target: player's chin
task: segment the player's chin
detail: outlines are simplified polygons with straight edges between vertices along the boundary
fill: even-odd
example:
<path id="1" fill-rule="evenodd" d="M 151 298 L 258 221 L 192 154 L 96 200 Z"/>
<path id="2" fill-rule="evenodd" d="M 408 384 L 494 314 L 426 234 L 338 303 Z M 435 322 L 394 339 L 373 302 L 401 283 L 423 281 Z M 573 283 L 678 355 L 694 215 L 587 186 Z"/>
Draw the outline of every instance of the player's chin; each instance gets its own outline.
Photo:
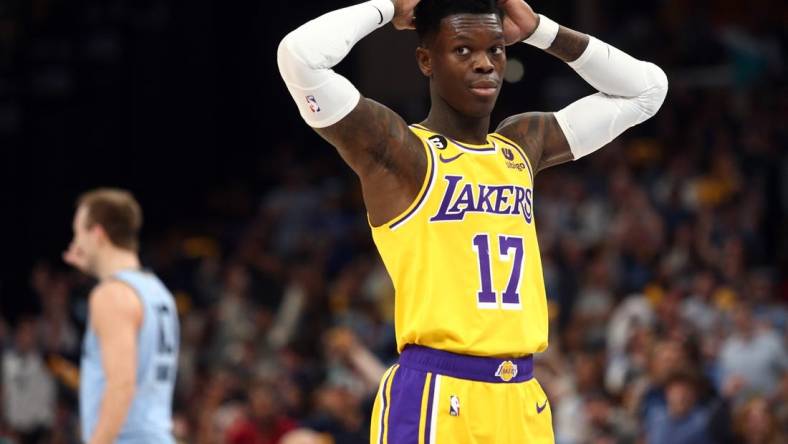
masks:
<path id="1" fill-rule="evenodd" d="M 470 116 L 479 118 L 488 116 L 491 114 L 497 100 L 498 95 L 496 90 L 496 94 L 482 96 L 473 94 L 470 94 L 465 101 L 466 114 Z"/>
<path id="2" fill-rule="evenodd" d="M 465 114 L 471 117 L 477 118 L 481 118 L 488 117 L 492 112 L 495 105 L 495 101 L 494 99 L 490 101 L 476 101 L 472 100 L 468 101 L 465 110 Z"/>

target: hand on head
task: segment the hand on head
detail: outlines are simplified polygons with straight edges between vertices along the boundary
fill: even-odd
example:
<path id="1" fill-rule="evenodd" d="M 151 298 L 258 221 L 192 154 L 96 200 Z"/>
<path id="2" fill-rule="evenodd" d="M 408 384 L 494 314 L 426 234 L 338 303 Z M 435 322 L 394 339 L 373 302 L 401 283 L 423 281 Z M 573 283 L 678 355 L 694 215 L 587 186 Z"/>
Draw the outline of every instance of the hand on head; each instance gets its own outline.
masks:
<path id="1" fill-rule="evenodd" d="M 414 9 L 420 0 L 391 0 L 394 2 L 395 12 L 392 22 L 393 26 L 398 30 L 415 29 Z"/>
<path id="2" fill-rule="evenodd" d="M 506 45 L 510 45 L 524 40 L 531 35 L 539 24 L 539 17 L 525 1 L 521 0 L 498 0 L 498 6 L 503 10 L 504 14 L 503 26 L 504 38 Z"/>
<path id="3" fill-rule="evenodd" d="M 498 0 L 498 5 L 504 12 L 503 28 L 504 32 L 505 44 L 510 45 L 522 41 L 531 35 L 539 24 L 539 17 L 525 1 L 521 0 Z M 415 29 L 415 22 L 414 9 L 420 0 L 393 0 L 395 7 L 395 12 L 392 23 L 397 30 Z"/>

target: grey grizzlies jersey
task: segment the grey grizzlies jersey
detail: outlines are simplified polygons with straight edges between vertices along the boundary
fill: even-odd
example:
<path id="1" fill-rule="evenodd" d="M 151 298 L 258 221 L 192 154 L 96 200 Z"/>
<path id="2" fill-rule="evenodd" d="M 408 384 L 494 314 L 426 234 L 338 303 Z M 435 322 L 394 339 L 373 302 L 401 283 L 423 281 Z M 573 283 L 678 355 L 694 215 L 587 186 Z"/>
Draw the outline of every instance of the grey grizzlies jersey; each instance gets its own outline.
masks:
<path id="1" fill-rule="evenodd" d="M 173 296 L 155 275 L 142 271 L 123 271 L 114 275 L 114 279 L 124 282 L 133 289 L 143 305 L 143 320 L 138 334 L 136 382 L 135 394 L 126 420 L 116 442 L 121 443 L 170 444 L 174 442 L 171 432 L 172 424 L 171 415 L 179 342 L 179 325 Z M 89 320 L 83 343 L 80 374 L 80 415 L 83 440 L 87 441 L 92 434 L 97 424 L 105 382 L 98 339 Z"/>

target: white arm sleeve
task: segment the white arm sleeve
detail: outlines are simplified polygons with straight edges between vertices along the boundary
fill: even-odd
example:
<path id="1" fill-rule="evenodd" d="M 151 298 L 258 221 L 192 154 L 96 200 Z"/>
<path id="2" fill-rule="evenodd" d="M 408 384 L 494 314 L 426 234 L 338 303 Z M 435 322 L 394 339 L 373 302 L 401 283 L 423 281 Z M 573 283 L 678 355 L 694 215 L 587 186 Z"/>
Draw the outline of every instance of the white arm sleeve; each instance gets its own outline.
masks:
<path id="1" fill-rule="evenodd" d="M 277 61 L 281 76 L 298 107 L 302 117 L 311 127 L 320 128 L 329 126 L 339 121 L 354 109 L 360 98 L 360 93 L 348 80 L 330 69 L 342 60 L 359 40 L 390 21 L 394 14 L 394 3 L 390 0 L 370 0 L 370 1 L 330 12 L 307 23 L 288 34 L 280 43 L 277 54 Z"/>
<path id="2" fill-rule="evenodd" d="M 589 45 L 578 59 L 568 63 L 581 77 L 600 92 L 583 98 L 554 114 L 568 142 L 575 160 L 584 156 L 607 144 L 627 129 L 648 119 L 659 110 L 667 94 L 668 82 L 665 73 L 654 64 L 638 60 L 610 45 L 590 36 Z M 543 48 L 550 47 L 558 31 L 558 24 L 540 15 L 540 23 L 532 36 L 524 42 Z"/>

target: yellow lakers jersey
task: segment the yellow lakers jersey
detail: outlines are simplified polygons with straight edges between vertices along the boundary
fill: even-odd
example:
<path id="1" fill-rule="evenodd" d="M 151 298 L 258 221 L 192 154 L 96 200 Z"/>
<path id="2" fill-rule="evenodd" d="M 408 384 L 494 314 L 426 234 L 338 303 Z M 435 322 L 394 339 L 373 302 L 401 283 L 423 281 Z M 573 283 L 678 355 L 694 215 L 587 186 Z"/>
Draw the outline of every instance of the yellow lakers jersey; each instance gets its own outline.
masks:
<path id="1" fill-rule="evenodd" d="M 547 347 L 548 317 L 542 270 L 533 214 L 533 169 L 524 151 L 512 141 L 496 133 L 488 134 L 486 145 L 473 145 L 457 141 L 415 124 L 410 129 L 422 140 L 428 159 L 427 173 L 419 194 L 409 208 L 386 224 L 372 228 L 373 238 L 395 286 L 395 326 L 399 351 L 409 344 L 416 344 L 452 352 L 477 356 L 516 357 L 543 351 Z"/>

